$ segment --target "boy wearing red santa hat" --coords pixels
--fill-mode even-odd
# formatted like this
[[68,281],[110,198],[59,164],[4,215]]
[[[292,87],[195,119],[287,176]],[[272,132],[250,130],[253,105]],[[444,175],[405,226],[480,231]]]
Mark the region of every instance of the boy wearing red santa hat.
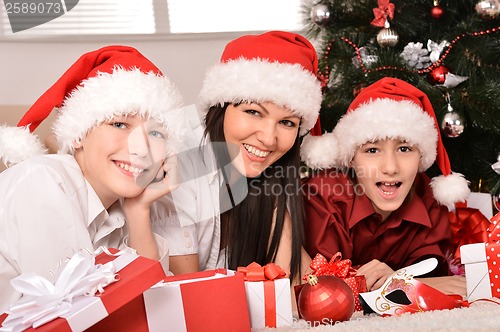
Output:
[[[84,248],[93,251],[101,246],[120,248],[131,247],[144,256],[160,260],[168,272],[168,249],[166,241],[152,232],[149,213],[152,202],[171,191],[174,186],[176,170],[175,161],[170,156],[180,135],[178,121],[171,112],[182,104],[178,90],[158,68],[134,48],[123,46],[108,46],[83,55],[30,108],[16,127],[0,126],[0,156],[9,168],[0,174],[0,286],[2,293],[0,300],[0,311],[20,297],[10,284],[10,280],[24,273],[34,273],[51,280],[51,274],[63,260]],[[55,106],[59,109],[53,129],[59,145],[59,154],[45,155],[41,144],[31,132],[46,119]]]
[[[339,252],[359,268],[357,273],[366,275],[368,289],[378,289],[393,271],[430,257],[436,257],[440,263],[432,276],[448,276],[449,270],[446,255],[451,235],[447,207],[453,207],[454,203],[465,200],[470,192],[466,181],[461,174],[451,172],[450,164],[440,136],[438,123],[428,97],[419,89],[399,79],[386,77],[363,89],[351,104],[346,114],[341,118],[332,132],[319,136],[309,136],[303,142],[301,153],[303,160],[313,168],[326,170],[314,172],[305,182],[306,216],[306,248],[313,257],[318,252],[328,258]],[[446,292],[456,292],[465,295],[464,279],[428,278],[429,283]],[[435,162],[443,174],[430,180],[424,173]]]

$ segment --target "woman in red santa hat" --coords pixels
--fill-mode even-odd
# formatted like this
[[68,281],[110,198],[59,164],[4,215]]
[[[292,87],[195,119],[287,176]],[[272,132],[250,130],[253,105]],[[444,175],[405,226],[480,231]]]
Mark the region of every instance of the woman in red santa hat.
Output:
[[178,258],[183,263],[182,271],[223,266],[233,269],[256,261],[262,265],[273,262],[290,272],[292,277],[299,280],[302,256],[306,254],[302,247],[303,235],[303,201],[298,189],[300,185],[300,140],[316,123],[322,99],[320,83],[316,75],[318,61],[316,51],[308,40],[298,34],[280,31],[272,31],[257,35],[245,35],[228,43],[221,57],[221,61],[207,71],[200,95],[200,109],[205,121],[205,138],[209,140],[215,157],[214,168],[220,171],[213,179],[220,216],[215,223],[203,229],[193,230],[199,240],[197,248],[185,248]]
[[[10,284],[11,279],[25,273],[34,273],[49,280],[60,263],[82,249],[93,251],[102,246],[120,248],[132,247],[138,254],[160,260],[168,272],[168,249],[166,241],[152,232],[150,221],[150,206],[154,200],[170,192],[175,187],[176,161],[169,156],[175,152],[176,141],[180,140],[179,120],[173,113],[182,103],[178,90],[153,64],[134,48],[123,46],[108,46],[83,55],[31,107],[16,127],[0,126],[0,156],[9,168],[0,174],[0,290],[0,312],[21,296]],[[53,129],[60,148],[59,154],[45,155],[41,143],[31,133],[50,113],[56,107],[58,112]]]
[[[313,256],[319,253],[329,259],[338,252],[358,267],[358,274],[366,275],[368,290],[378,289],[392,272],[430,257],[436,257],[440,264],[429,276],[449,276],[450,272],[446,255],[451,235],[447,207],[453,207],[454,203],[465,200],[469,194],[468,183],[461,174],[451,172],[449,160],[441,140],[439,129],[433,109],[427,96],[417,88],[399,79],[386,77],[376,82],[361,91],[351,104],[346,114],[339,120],[332,133],[306,137],[301,148],[302,160],[312,168],[322,170],[313,172],[304,185],[307,221],[305,226],[307,251]],[[450,276],[443,278],[426,278],[426,283],[448,293],[465,294],[465,277]],[[430,180],[424,173],[435,162],[443,174]]]

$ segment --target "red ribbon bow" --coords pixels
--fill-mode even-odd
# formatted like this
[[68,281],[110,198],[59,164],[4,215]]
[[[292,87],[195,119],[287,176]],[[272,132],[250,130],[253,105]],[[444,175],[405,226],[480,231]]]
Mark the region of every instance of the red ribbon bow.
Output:
[[[342,254],[338,251],[331,259],[329,262],[325,257],[318,253],[311,262],[310,267],[313,271],[311,274],[318,276],[326,275],[330,275],[335,276],[341,278],[346,278],[351,277],[356,275],[356,270],[351,267],[351,259],[346,259],[342,260]],[[307,277],[309,274],[304,275],[303,280],[307,280]]]
[[452,234],[452,243],[455,249],[454,257],[460,258],[460,246],[467,244],[479,243],[484,242],[488,242],[488,233],[487,231],[490,224],[489,220],[477,209],[469,208],[456,207],[455,213],[451,212],[449,213],[450,223]]
[[246,281],[260,281],[273,280],[282,278],[286,277],[286,272],[280,267],[274,263],[270,263],[264,266],[261,265],[255,262],[254,262],[245,267],[238,267],[237,272],[243,273]]
[[374,26],[380,27],[384,27],[386,20],[387,22],[387,17],[388,17],[392,20],[394,16],[395,6],[393,3],[390,3],[390,0],[378,0],[378,8],[374,8],[373,11],[375,17],[373,21],[370,23]]

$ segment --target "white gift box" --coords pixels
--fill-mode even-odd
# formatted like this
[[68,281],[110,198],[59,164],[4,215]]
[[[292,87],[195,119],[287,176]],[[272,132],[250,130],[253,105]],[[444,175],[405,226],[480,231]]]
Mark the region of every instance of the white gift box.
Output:
[[[287,278],[264,281],[245,281],[245,286],[252,328],[266,328],[266,321],[275,321],[275,326],[268,325],[271,327],[277,327],[288,326],[293,323],[290,280]],[[266,294],[266,292],[274,289],[274,294]],[[266,317],[266,315],[274,315],[274,317]],[[265,282],[270,287],[266,289]],[[270,303],[265,300],[269,299]]]
[[477,243],[460,246],[461,261],[465,266],[467,293],[467,299],[470,301],[482,298],[487,298],[498,297],[500,293],[500,277],[499,273],[500,263],[500,244],[488,243]]

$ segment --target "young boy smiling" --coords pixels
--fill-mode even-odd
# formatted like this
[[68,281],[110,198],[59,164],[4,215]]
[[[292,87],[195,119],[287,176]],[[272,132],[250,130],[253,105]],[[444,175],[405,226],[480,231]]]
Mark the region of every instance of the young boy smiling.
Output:
[[[308,137],[304,140],[301,153],[304,160],[310,167],[327,170],[313,173],[305,182],[306,216],[306,248],[311,256],[320,253],[328,259],[338,252],[358,266],[358,273],[366,276],[368,289],[378,289],[393,271],[430,257],[436,257],[440,264],[432,273],[433,278],[427,278],[425,282],[445,292],[465,295],[465,278],[450,276],[446,255],[451,235],[447,207],[452,207],[456,202],[465,200],[469,193],[468,184],[461,174],[451,172],[449,160],[441,140],[438,123],[429,100],[425,94],[410,84],[395,78],[386,77],[363,89],[351,104],[345,116],[341,118],[332,132],[319,137]],[[443,174],[431,180],[424,173],[435,161]],[[328,188],[336,188],[334,193]]]
[[[81,249],[93,251],[101,246],[120,248],[131,247],[140,255],[161,260],[164,268],[168,272],[168,248],[167,241],[151,232],[150,207],[155,200],[171,191],[175,186],[176,171],[173,145],[180,134],[174,129],[181,127],[171,111],[181,106],[181,98],[176,88],[153,64],[134,48],[123,46],[109,46],[83,55],[64,73],[62,77],[33,104],[16,128],[0,127],[0,156],[10,168],[0,174],[0,286],[0,312],[21,296],[10,286],[10,280],[20,274],[31,272],[49,279],[60,263]],[[31,133],[50,113],[54,107],[58,108],[53,130],[59,146],[59,154],[45,155],[41,144]]]

